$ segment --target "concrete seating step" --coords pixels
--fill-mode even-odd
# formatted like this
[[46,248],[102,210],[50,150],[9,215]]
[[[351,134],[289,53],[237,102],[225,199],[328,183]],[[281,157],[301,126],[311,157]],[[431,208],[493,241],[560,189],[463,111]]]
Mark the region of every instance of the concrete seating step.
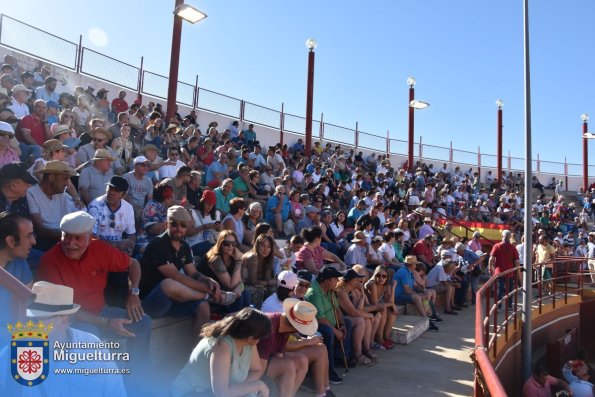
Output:
[[416,339],[426,331],[429,327],[429,319],[425,317],[410,315],[399,315],[392,329],[391,336],[391,341],[396,343],[405,345],[410,343]]

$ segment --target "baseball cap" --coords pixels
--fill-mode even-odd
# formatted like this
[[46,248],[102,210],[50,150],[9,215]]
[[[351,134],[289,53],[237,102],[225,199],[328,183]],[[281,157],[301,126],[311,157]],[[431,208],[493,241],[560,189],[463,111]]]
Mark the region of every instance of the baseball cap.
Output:
[[149,161],[145,156],[137,156],[133,161],[133,165],[148,163],[150,163],[150,159]]
[[118,176],[113,176],[107,184],[107,185],[112,187],[116,190],[120,192],[127,192],[129,188],[129,184],[127,180],[122,177]]
[[298,281],[298,276],[294,273],[291,271],[284,270],[286,271],[281,271],[277,277],[277,286],[283,287],[292,290],[297,285]]
[[27,170],[27,166],[23,163],[11,163],[3,166],[0,170],[0,180],[4,181],[8,180],[12,180],[19,179],[29,184],[33,185],[38,183],[38,180],[31,175]]

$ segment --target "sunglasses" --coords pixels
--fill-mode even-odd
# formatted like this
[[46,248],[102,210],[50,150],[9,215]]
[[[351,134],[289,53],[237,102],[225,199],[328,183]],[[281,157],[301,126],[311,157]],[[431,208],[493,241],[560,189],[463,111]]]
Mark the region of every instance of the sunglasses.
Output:
[[306,283],[303,283],[301,282],[297,284],[297,287],[308,288],[310,287],[310,284]]
[[180,154],[178,153],[170,153],[170,156],[177,156]]
[[11,134],[3,132],[0,132],[0,137],[7,138],[11,138],[12,136]]
[[173,227],[180,227],[185,228],[187,227],[187,223],[183,221],[170,221],[170,225]]
[[224,240],[222,243],[223,246],[227,247],[234,246],[232,247],[237,247],[238,245],[238,243],[234,241],[230,241]]
[[111,213],[109,217],[110,221],[111,221],[109,225],[110,227],[110,228],[114,229],[116,225],[115,222],[115,214],[113,213]]
[[93,138],[92,141],[95,142],[104,142],[105,140],[106,139],[101,139]]
[[386,279],[387,277],[387,275],[385,274],[380,274],[376,276],[377,278]]

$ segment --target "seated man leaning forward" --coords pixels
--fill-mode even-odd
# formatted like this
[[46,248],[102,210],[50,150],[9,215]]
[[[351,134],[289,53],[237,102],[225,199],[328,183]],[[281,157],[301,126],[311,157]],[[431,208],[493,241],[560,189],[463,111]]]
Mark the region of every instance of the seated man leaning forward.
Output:
[[[73,327],[103,337],[125,336],[129,338],[127,345],[133,365],[140,365],[149,348],[151,329],[151,319],[144,314],[139,297],[139,284],[141,277],[141,270],[139,262],[129,257],[119,250],[103,241],[90,238],[96,220],[86,212],[78,211],[64,216],[60,224],[62,235],[61,241],[43,255],[37,275],[37,279],[74,288],[74,302],[82,306],[74,316]],[[125,309],[117,307],[106,307],[104,293],[108,272],[126,272],[130,275],[130,290]]]
[[236,297],[232,292],[221,291],[218,283],[197,271],[190,246],[184,239],[187,227],[193,220],[188,211],[180,206],[171,206],[167,212],[167,224],[165,232],[151,240],[146,248],[141,262],[144,273],[140,288],[143,301],[143,307],[152,317],[177,316],[187,316],[195,318],[193,324],[196,336],[200,329],[210,318],[209,302],[228,305],[234,302]]

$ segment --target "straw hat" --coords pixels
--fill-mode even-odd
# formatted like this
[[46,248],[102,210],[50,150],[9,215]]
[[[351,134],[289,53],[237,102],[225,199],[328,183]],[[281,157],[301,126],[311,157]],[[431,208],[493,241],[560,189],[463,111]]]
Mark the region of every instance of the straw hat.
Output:
[[106,160],[115,161],[115,158],[112,157],[110,151],[106,149],[98,149],[95,151],[94,158],[91,160]]
[[26,315],[29,317],[51,317],[61,315],[68,315],[76,313],[80,309],[80,305],[73,303],[73,289],[66,286],[53,284],[45,281],[38,281],[32,286],[32,291],[35,295],[35,300],[27,308]]
[[404,261],[404,263],[408,264],[409,265],[415,265],[419,262],[417,258],[417,256],[413,255],[407,255]]
[[53,160],[46,163],[45,168],[41,170],[41,174],[59,174],[63,175],[74,176],[78,175],[70,166],[70,165],[65,162],[57,160]]
[[53,134],[54,138],[56,138],[65,133],[71,133],[72,131],[71,127],[70,126],[61,124],[63,125],[58,125],[55,129]]
[[317,331],[318,323],[316,318],[317,310],[315,306],[307,301],[303,301],[293,298],[286,298],[283,302],[283,307],[286,317],[293,327],[300,333],[307,336],[311,336]]
[[62,149],[69,148],[60,141],[56,139],[51,139],[44,142],[43,146],[43,150],[46,152],[52,153],[56,151],[58,151]]
[[366,237],[363,231],[357,231],[356,233],[355,231],[354,237],[351,242],[354,243],[365,241],[366,241]]

